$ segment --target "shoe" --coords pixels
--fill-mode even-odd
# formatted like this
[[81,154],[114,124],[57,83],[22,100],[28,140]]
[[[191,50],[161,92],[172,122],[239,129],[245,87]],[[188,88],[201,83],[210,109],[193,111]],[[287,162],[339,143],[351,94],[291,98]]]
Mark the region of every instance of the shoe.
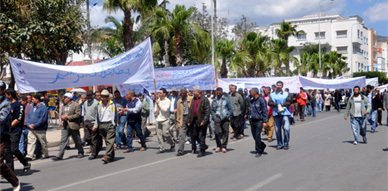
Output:
[[61,157],[56,157],[52,158],[53,161],[57,161],[62,160],[64,159]]
[[105,164],[109,163],[109,160],[107,156],[104,156],[102,159],[102,160],[104,163]]
[[178,156],[183,156],[184,155],[183,151],[178,151],[176,155],[176,156],[180,157]]
[[144,151],[148,149],[146,147],[142,147],[141,146],[140,151]]
[[222,152],[225,153],[228,151],[224,148],[222,148]]
[[366,145],[367,142],[367,140],[366,136],[363,136],[363,141]]
[[25,157],[27,158],[24,158],[28,161],[32,161],[32,158]]
[[240,138],[244,138],[244,135],[242,134],[241,133]]
[[353,144],[356,145],[357,145],[357,141],[354,141]]
[[175,152],[175,144],[173,145],[171,145],[170,150],[170,152]]
[[288,150],[289,148],[289,146],[284,146],[284,150]]
[[257,158],[261,157],[262,154],[258,153],[256,153],[255,157]]
[[70,150],[72,148],[70,146],[66,146],[65,148],[66,150]]
[[284,148],[282,147],[276,147],[276,150],[280,150]]
[[192,143],[190,141],[186,141],[185,144],[188,145]]
[[218,146],[215,150],[216,153],[220,152],[220,148]]
[[84,157],[84,154],[80,153],[80,155],[79,153],[77,158],[79,158],[79,159]]
[[134,151],[132,150],[126,149],[128,150],[123,151],[123,153],[129,153]]
[[86,152],[87,154],[92,153],[92,152],[93,151],[89,150]]
[[26,166],[25,164],[23,171],[24,175],[28,174],[29,173],[31,168],[31,164],[29,163],[28,162]]
[[88,159],[88,160],[92,160],[96,158],[96,156],[92,155],[90,155]]
[[159,149],[156,154],[160,154],[165,153],[165,150]]
[[15,187],[13,187],[13,191],[20,191],[21,190],[21,186],[20,181],[18,181],[18,185]]
[[199,158],[205,156],[205,152],[204,151],[200,151],[197,156],[197,158]]

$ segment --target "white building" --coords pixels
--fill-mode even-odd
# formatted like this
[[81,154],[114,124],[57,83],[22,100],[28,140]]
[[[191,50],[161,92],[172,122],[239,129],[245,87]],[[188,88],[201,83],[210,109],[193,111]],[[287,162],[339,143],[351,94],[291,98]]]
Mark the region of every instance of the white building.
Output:
[[377,63],[376,67],[378,68],[378,71],[385,72],[387,73],[387,77],[388,75],[388,42],[378,42],[377,45]]
[[[340,15],[308,15],[301,18],[285,20],[285,21],[298,26],[296,30],[302,30],[306,33],[296,36],[298,37],[291,36],[288,41],[288,46],[294,46],[298,49],[292,53],[295,57],[299,58],[301,48],[307,43],[317,44],[319,43],[323,44],[328,43],[331,47],[331,51],[336,51],[347,57],[348,66],[351,70],[343,76],[350,77],[353,72],[369,71],[373,70],[371,66],[373,59],[370,59],[371,54],[370,52],[376,49],[370,48],[375,42],[373,39],[377,39],[377,33],[365,27],[363,19],[357,15],[346,18]],[[268,36],[273,39],[277,38],[275,30],[280,28],[280,23],[275,23],[266,27],[258,27],[256,31]],[[372,39],[373,44],[370,39],[372,37],[376,37]],[[292,63],[290,66],[293,67]]]

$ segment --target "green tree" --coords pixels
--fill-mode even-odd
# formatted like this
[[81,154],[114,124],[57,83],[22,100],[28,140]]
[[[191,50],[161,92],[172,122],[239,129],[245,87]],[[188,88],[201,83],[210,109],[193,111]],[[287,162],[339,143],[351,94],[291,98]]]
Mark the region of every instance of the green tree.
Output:
[[120,22],[115,18],[112,16],[107,16],[106,20],[105,18],[105,23],[112,23],[115,27],[116,28],[106,27],[99,28],[93,31],[91,37],[91,41],[97,44],[97,49],[108,55],[110,56],[108,57],[113,57],[120,54],[124,52],[123,39],[123,26],[122,22]]
[[[161,8],[156,8],[156,21],[152,31],[153,37],[157,40],[160,38],[163,41],[164,45],[164,58],[165,66],[168,67],[170,66],[169,59],[169,52],[170,54],[169,47],[169,41],[171,37],[171,33],[173,30],[172,22],[171,19],[170,14],[166,9],[159,7]],[[158,43],[156,40],[155,43]]]
[[109,11],[110,12],[120,10],[124,12],[123,29],[123,41],[124,47],[126,51],[130,49],[134,46],[133,35],[133,27],[132,12],[139,13],[142,19],[146,19],[150,10],[152,10],[157,4],[157,0],[105,0],[104,5],[103,7]]
[[312,72],[313,76],[313,78],[316,78],[320,69],[319,66],[319,57],[318,53],[314,53],[310,58],[308,66],[308,70]]
[[251,60],[251,62],[248,62],[246,66],[243,67],[247,70],[245,70],[244,74],[248,77],[254,77],[256,76],[263,77],[268,68],[268,66],[265,61],[266,54],[268,49],[266,45],[267,41],[269,40],[268,36],[264,36],[260,34],[258,34],[254,32],[249,32],[243,39],[241,45],[241,50],[245,51],[245,54],[241,53],[239,54],[244,55],[240,58],[244,58],[246,54],[247,55],[249,55],[250,59],[244,59],[247,60]]
[[221,74],[221,78],[227,78],[228,71],[227,66],[227,62],[230,62],[235,52],[234,45],[234,41],[229,40],[225,39],[217,42],[216,51],[219,57],[221,58],[222,62],[220,76]]
[[307,76],[307,73],[309,70],[310,55],[306,52],[302,52],[300,56],[300,75],[305,76]]

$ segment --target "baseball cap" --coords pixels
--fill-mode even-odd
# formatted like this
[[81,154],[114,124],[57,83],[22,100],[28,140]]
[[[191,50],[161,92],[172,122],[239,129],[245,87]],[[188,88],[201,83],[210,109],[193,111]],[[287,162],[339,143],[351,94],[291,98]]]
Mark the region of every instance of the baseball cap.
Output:
[[73,97],[72,93],[68,92],[64,94],[64,97],[69,97],[67,98],[73,99]]

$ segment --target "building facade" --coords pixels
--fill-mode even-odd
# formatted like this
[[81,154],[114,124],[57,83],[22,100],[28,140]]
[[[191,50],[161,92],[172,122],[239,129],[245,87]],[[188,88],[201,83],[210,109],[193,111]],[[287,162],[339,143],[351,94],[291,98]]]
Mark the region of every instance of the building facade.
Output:
[[[288,41],[288,46],[296,46],[296,51],[292,52],[291,54],[299,59],[300,58],[301,50],[306,44],[326,44],[330,45],[330,50],[321,53],[326,53],[329,51],[336,51],[346,57],[347,66],[351,70],[343,75],[346,77],[350,77],[354,72],[369,71],[374,70],[373,65],[377,63],[377,58],[375,61],[374,57],[377,53],[377,32],[364,26],[364,22],[362,18],[356,15],[346,18],[338,14],[336,15],[309,15],[294,19],[285,20],[285,21],[297,26],[298,31],[304,31],[304,33],[297,36],[291,36]],[[275,23],[269,26],[256,28],[256,31],[268,36],[272,39],[276,39],[276,29],[280,29],[280,23]]]

